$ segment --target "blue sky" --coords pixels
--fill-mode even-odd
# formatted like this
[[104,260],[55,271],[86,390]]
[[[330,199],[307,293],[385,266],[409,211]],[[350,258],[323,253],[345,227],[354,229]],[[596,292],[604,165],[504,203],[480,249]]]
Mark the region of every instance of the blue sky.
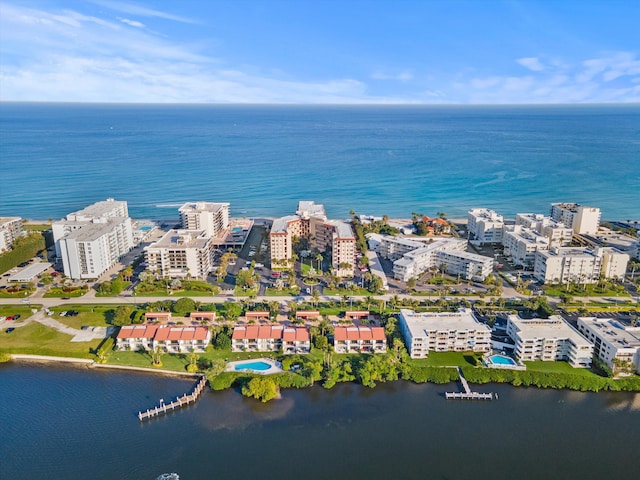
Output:
[[625,0],[594,1],[584,0],[472,0],[204,0],[146,1],[110,0],[0,0],[0,101],[167,102],[190,103],[385,103],[448,104],[640,102],[640,2]]

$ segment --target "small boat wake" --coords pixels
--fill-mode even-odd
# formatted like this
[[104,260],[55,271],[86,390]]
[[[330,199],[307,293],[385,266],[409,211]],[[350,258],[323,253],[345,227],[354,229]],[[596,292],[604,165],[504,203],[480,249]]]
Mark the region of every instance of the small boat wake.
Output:
[[156,480],[179,480],[179,475],[176,473],[164,473],[157,477]]

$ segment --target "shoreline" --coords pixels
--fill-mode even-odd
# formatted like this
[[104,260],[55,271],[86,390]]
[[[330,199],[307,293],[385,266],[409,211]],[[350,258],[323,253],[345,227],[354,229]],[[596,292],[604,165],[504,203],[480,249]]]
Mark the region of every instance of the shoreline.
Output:
[[102,364],[90,359],[82,358],[49,356],[25,354],[8,354],[10,358],[6,363],[14,361],[18,362],[65,365],[69,366],[84,367],[88,369],[95,369],[118,370],[167,376],[192,377],[200,377],[202,373],[181,372],[177,371],[124,365]]
[[[101,364],[89,359],[69,357],[61,357],[24,354],[9,354],[9,360],[3,363],[17,362],[46,364],[62,366],[73,366],[79,368],[85,367],[88,371],[95,368],[109,370],[119,370],[125,372],[130,372],[180,378],[197,378],[203,376],[205,372],[187,372],[122,365]],[[467,378],[467,382],[476,385],[507,384],[517,388],[528,388],[577,391],[584,393],[614,392],[627,393],[640,393],[640,387],[633,389],[608,389],[609,382],[622,382],[634,377],[623,377],[615,378],[601,377],[603,384],[595,389],[586,388],[582,385],[570,386],[538,385],[533,382],[528,384],[518,380],[519,373],[528,373],[534,380],[536,376],[543,379],[549,372],[508,370],[502,369],[482,368],[478,370],[494,373],[498,371],[496,379],[475,381]],[[399,378],[395,380],[378,381],[372,389],[379,385],[400,381],[404,381],[418,385],[424,384],[445,385],[437,381],[418,381],[408,378]],[[461,378],[446,383],[447,384],[461,384]],[[217,391],[208,380],[207,385],[211,391]],[[252,375],[246,372],[225,372],[221,374],[235,374],[242,373]],[[453,366],[440,366],[430,368],[460,368]],[[513,372],[513,378],[509,379],[505,372]],[[353,383],[362,385],[353,380],[348,382],[337,382],[340,383]],[[224,389],[233,388],[236,382],[232,382],[230,386]],[[279,387],[280,391],[288,387]]]

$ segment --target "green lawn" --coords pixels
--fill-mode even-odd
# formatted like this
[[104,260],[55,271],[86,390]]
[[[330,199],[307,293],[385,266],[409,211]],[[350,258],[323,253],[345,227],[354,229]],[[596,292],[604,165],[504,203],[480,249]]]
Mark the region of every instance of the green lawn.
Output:
[[332,289],[328,287],[324,289],[324,295],[333,296],[344,296],[342,295],[351,296],[362,296],[375,295],[364,288],[355,288],[351,289],[337,288]]
[[473,352],[429,352],[427,359],[412,359],[411,362],[419,366],[435,366],[439,367],[448,366],[470,366],[481,365],[482,354]]
[[13,305],[0,305],[0,316],[8,317],[17,314],[21,314],[21,320],[25,319],[29,317],[33,314],[31,308],[39,309],[42,305],[35,305],[35,304],[31,306]]
[[87,358],[92,359],[91,350],[97,348],[102,340],[96,340],[89,342],[70,342],[72,337],[35,322],[33,322],[23,327],[19,327],[9,334],[3,332],[0,336],[0,352],[9,353],[15,353],[69,357]]
[[266,291],[266,296],[294,296],[298,295],[300,291],[299,288],[284,288],[280,290],[273,288],[267,288]]
[[249,297],[253,295],[257,295],[257,289],[254,288],[250,289],[245,289],[241,287],[236,286],[234,289],[234,296],[239,297]]
[[51,287],[48,292],[44,294],[44,298],[54,298],[75,297],[79,297],[84,295],[88,291],[86,288],[80,289],[75,289],[69,292],[64,291],[61,287]]
[[619,290],[610,288],[604,289],[604,290],[592,284],[588,284],[584,290],[582,285],[576,286],[574,285],[570,286],[567,292],[567,285],[547,285],[543,287],[545,295],[559,297],[562,295],[567,295],[581,297],[587,297],[591,296],[602,297],[628,297],[631,295],[623,289]]
[[587,369],[583,368],[575,368],[563,361],[534,361],[530,362],[524,362],[528,371],[534,371],[550,373],[561,373],[592,377],[603,378]]
[[37,231],[39,232],[49,230],[53,227],[49,224],[24,224],[22,229],[29,231]]

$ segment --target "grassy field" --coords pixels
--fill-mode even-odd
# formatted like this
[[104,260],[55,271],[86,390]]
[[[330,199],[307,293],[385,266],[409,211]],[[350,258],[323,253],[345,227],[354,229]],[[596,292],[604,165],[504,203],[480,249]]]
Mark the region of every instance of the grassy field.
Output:
[[23,229],[29,231],[35,231],[40,232],[48,230],[49,230],[53,227],[49,224],[23,224]]
[[602,378],[588,369],[582,368],[575,368],[563,361],[556,361],[552,362],[546,361],[534,361],[532,362],[524,362],[528,371],[534,371],[550,373],[562,373],[590,377],[595,377]]
[[435,366],[439,367],[448,366],[475,366],[481,364],[482,355],[481,353],[467,352],[430,352],[428,357],[425,359],[413,359],[412,361],[415,365],[424,366]]
[[10,335],[3,332],[0,336],[0,352],[9,353],[17,353],[67,357],[88,358],[90,359],[94,357],[90,352],[100,344],[101,340],[96,340],[89,342],[70,342],[72,337],[35,322],[32,322],[25,326],[16,328]]
[[7,305],[0,305],[0,316],[8,317],[17,314],[21,314],[21,320],[25,319],[29,317],[33,314],[30,308],[40,308],[40,305],[27,306]]
[[573,285],[569,287],[569,292],[566,285],[545,285],[543,288],[545,295],[559,297],[562,295],[567,295],[581,297],[588,297],[592,296],[599,297],[628,297],[631,295],[623,289],[611,289],[613,288],[601,289],[595,285],[589,284],[583,289],[583,285],[577,286]]
[[273,288],[267,288],[266,291],[266,296],[297,296],[299,293],[299,288],[284,288],[280,290]]

